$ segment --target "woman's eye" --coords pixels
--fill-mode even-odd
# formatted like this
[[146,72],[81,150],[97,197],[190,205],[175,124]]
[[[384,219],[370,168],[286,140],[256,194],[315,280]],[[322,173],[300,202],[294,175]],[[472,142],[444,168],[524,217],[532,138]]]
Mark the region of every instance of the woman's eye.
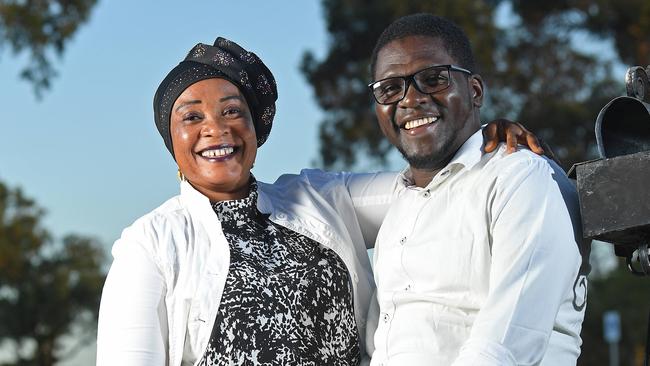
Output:
[[224,108],[223,114],[226,116],[236,116],[240,114],[242,110],[236,107],[230,107],[225,109]]
[[198,121],[202,119],[202,117],[200,114],[196,113],[189,113],[185,115],[184,114],[183,119],[184,121],[193,122]]

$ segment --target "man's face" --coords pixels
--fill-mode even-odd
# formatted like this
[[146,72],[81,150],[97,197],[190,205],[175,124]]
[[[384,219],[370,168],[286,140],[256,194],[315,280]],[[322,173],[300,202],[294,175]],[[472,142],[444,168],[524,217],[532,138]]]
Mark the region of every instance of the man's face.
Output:
[[[458,149],[480,126],[478,111],[482,103],[483,87],[480,77],[456,71],[450,71],[450,86],[446,89],[431,95],[422,93],[411,83],[402,101],[389,105],[376,104],[375,109],[381,130],[388,139],[402,154],[413,169],[428,170],[440,170],[451,160]],[[388,43],[380,50],[377,57],[374,80],[380,80],[391,77],[411,75],[425,68],[436,65],[458,65],[457,61],[449,55],[440,39],[426,36],[411,36]]]

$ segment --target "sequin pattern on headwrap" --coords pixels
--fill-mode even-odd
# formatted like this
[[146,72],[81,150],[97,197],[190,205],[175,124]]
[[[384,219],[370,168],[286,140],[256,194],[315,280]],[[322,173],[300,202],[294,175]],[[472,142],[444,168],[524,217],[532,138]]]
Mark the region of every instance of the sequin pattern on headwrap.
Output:
[[173,150],[170,129],[170,119],[172,106],[180,94],[189,86],[199,81],[210,78],[223,78],[235,84],[244,95],[252,113],[257,139],[257,145],[261,146],[268,138],[275,113],[275,102],[277,98],[277,88],[275,80],[272,74],[257,55],[242,48],[232,41],[219,37],[215,41],[213,46],[200,43],[193,47],[188,53],[185,59],[169,73],[159,86],[154,97],[154,117],[156,125],[168,149],[173,156]]

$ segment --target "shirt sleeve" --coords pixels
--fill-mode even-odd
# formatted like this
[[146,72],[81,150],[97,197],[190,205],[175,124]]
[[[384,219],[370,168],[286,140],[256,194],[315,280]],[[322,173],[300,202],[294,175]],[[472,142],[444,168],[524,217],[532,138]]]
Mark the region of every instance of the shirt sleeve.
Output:
[[492,257],[488,295],[474,322],[470,337],[464,344],[454,365],[537,365],[543,359],[559,308],[578,272],[580,265],[580,253],[574,237],[570,216],[557,182],[568,179],[562,174],[554,173],[544,159],[522,159],[508,168],[501,169],[490,195],[491,202],[489,213]]
[[165,295],[165,284],[163,276],[151,255],[136,241],[130,239],[130,235],[124,234],[113,246],[114,260],[108,274],[103,290],[99,314],[97,346],[97,365],[150,366],[167,365],[167,319],[164,299]]
[[365,241],[367,248],[374,248],[374,246],[378,231],[392,201],[396,187],[396,180],[399,174],[395,172],[382,172],[380,173],[368,173],[358,174],[350,173],[346,174],[345,181],[346,186],[350,195],[357,219]]

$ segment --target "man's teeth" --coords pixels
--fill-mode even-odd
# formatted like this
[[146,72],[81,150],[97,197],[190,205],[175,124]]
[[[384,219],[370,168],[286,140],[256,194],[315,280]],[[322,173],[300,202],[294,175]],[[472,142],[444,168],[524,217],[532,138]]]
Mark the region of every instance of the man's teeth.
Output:
[[222,148],[211,150],[205,150],[201,152],[201,156],[208,158],[217,158],[225,156],[233,153],[234,149],[233,147],[224,147],[226,148]]
[[418,127],[423,125],[428,124],[435,122],[439,118],[435,117],[425,117],[427,118],[423,118],[415,120],[410,121],[405,124],[404,128],[407,130]]

